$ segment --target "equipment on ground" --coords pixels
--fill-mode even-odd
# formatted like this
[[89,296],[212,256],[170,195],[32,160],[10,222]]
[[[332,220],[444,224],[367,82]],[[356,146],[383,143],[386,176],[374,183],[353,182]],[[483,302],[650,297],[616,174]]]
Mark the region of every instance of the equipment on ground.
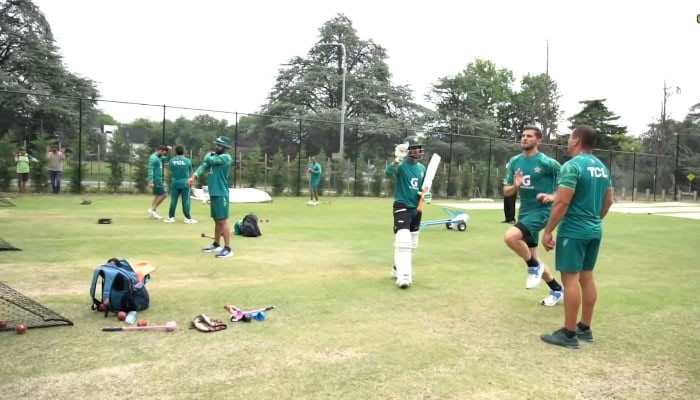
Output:
[[96,222],[99,224],[110,224],[112,223],[112,219],[110,218],[101,218]]
[[18,325],[23,325],[29,328],[38,328],[58,326],[69,326],[74,324],[71,321],[37,302],[27,297],[19,292],[0,282],[0,315],[4,323],[0,327],[0,331],[5,330],[14,330]]
[[112,327],[108,327],[102,328],[102,331],[110,332],[123,331],[162,331],[173,332],[177,330],[177,325],[175,321],[170,321],[163,325],[141,326],[132,326]]
[[420,229],[421,230],[428,226],[443,225],[449,230],[456,229],[459,231],[466,231],[469,218],[468,214],[463,211],[450,208],[444,206],[443,210],[448,217],[448,218],[436,220],[428,221],[421,222]]
[[8,242],[0,238],[0,251],[21,251],[21,249],[14,246]]

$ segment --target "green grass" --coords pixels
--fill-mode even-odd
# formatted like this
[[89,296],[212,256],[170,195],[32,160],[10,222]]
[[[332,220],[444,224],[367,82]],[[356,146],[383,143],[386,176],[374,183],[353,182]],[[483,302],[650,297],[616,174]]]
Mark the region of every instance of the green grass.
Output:
[[[0,208],[0,236],[25,251],[0,253],[0,277],[5,283],[74,321],[76,326],[29,330],[24,336],[0,331],[0,348],[5,359],[0,372],[0,391],[9,398],[114,398],[118,397],[283,399],[291,398],[408,399],[540,399],[587,398],[683,399],[700,397],[700,269],[698,265],[698,221],[647,215],[611,214],[605,222],[605,235],[597,268],[599,299],[593,327],[597,343],[583,343],[579,351],[544,345],[538,336],[562,326],[563,307],[543,308],[537,302],[546,295],[545,284],[533,292],[524,290],[525,267],[504,245],[501,211],[470,211],[469,229],[463,233],[432,226],[423,231],[414,261],[414,287],[399,291],[389,277],[393,254],[391,199],[324,198],[332,203],[308,208],[305,198],[281,198],[270,204],[231,205],[232,220],[252,211],[271,222],[261,224],[264,235],[259,238],[234,238],[235,258],[219,260],[198,250],[209,242],[198,236],[213,229],[205,205],[193,203],[193,214],[201,223],[186,226],[178,209],[176,225],[146,219],[149,196],[92,196],[92,206],[80,206],[81,197],[47,195],[14,198],[15,208]],[[173,320],[180,326],[176,333],[147,332],[103,333],[99,329],[119,323],[90,310],[88,288],[94,268],[112,256],[159,265],[150,284],[151,308],[138,314],[153,324]],[[225,331],[207,334],[188,329],[190,319],[201,313],[226,320],[225,303],[247,308],[276,304],[267,321],[230,325]],[[444,218],[440,206],[430,205],[424,219]],[[96,225],[99,217],[113,218],[113,225]],[[544,260],[553,266],[553,254],[543,252]]]

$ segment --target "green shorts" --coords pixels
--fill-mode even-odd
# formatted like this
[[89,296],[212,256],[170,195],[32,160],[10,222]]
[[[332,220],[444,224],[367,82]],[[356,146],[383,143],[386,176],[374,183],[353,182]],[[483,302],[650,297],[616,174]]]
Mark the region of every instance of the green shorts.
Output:
[[158,196],[165,195],[166,193],[166,191],[163,183],[161,182],[154,182],[153,191],[153,195]]
[[211,217],[215,220],[227,220],[229,216],[229,201],[228,197],[222,196],[210,196],[210,211]]
[[310,186],[311,189],[314,190],[318,190],[320,184],[320,180],[318,181],[311,181]]
[[555,257],[556,263],[556,270],[563,272],[577,273],[583,271],[593,271],[597,258],[601,241],[601,238],[589,239],[577,239],[562,237],[557,237]]
[[515,226],[523,233],[523,239],[527,244],[529,248],[534,248],[538,247],[539,241],[539,232],[546,227],[550,214],[550,210],[541,210],[519,215],[519,218]]

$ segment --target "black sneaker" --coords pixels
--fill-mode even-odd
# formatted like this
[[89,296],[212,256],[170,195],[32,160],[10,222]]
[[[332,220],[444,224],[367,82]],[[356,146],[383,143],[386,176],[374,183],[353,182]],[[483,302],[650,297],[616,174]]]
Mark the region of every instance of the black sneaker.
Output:
[[584,331],[584,330],[580,329],[578,325],[576,327],[576,334],[578,338],[579,339],[588,342],[594,342],[594,338],[592,334],[592,330],[590,329]]
[[541,334],[541,340],[549,344],[551,344],[569,348],[576,349],[581,348],[577,337],[575,336],[570,338],[566,336],[565,329],[566,328],[562,328],[550,334]]

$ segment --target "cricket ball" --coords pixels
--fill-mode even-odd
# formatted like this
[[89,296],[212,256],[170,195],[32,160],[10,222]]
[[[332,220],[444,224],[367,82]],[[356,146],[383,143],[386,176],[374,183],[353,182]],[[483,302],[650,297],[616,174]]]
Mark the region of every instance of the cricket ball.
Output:
[[127,315],[127,313],[123,311],[119,311],[117,315],[117,319],[120,321],[124,321],[126,319]]
[[7,326],[7,321],[4,320],[0,320],[0,329],[5,329]]
[[20,324],[16,326],[16,333],[18,334],[22,334],[26,333],[27,329],[27,326],[23,324]]
[[97,311],[103,312],[107,311],[107,308],[105,304],[101,303],[102,304],[99,304],[97,308],[99,310]]
[[142,327],[142,326],[146,326],[148,325],[148,321],[143,319],[140,319],[139,321],[138,319],[137,326]]

